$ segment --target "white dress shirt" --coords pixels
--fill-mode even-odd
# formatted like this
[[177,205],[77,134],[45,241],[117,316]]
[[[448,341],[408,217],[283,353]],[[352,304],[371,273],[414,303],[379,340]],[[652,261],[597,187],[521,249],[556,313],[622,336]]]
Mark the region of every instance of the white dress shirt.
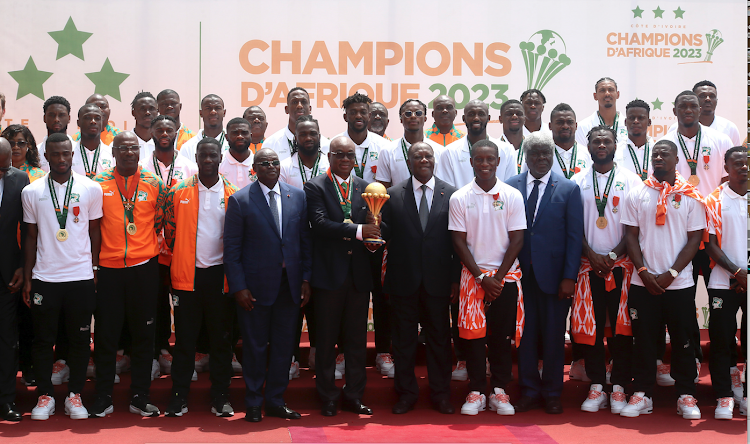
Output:
[[283,237],[282,229],[283,223],[282,209],[280,189],[278,182],[277,181],[273,189],[269,188],[262,183],[259,184],[266,200],[269,205],[270,210],[270,205],[269,192],[273,191],[277,194],[274,196],[278,214],[279,218],[278,224],[279,232],[280,237]]
[[[431,209],[434,193],[435,183],[435,178],[436,177],[432,176],[429,181],[425,183],[426,187],[425,193],[428,206],[428,213]],[[412,182],[415,199],[416,200],[417,212],[419,212],[423,192],[421,187],[423,184],[416,179],[416,178],[412,176]]]
[[[533,222],[539,209],[539,204],[546,189],[546,187],[551,175],[551,170],[539,179],[541,183],[539,184],[538,191],[538,196],[536,205],[535,210]],[[526,191],[528,199],[533,190],[534,186],[534,180],[538,180],[529,172],[527,175],[527,189]],[[527,201],[527,205],[529,204]]]

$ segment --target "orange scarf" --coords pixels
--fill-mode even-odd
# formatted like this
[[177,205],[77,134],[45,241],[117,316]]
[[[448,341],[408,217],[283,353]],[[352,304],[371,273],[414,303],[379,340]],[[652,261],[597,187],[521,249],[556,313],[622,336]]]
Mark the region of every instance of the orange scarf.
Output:
[[[706,198],[704,202],[706,206],[706,212],[707,222],[713,225],[715,229],[715,235],[720,249],[722,245],[722,229],[721,206],[720,194],[726,184],[727,183],[722,184],[708,196]],[[704,231],[703,242],[707,243],[709,239],[709,232],[708,228]],[[712,259],[710,259],[710,268],[714,269],[716,262]]]
[[668,196],[674,194],[687,196],[693,198],[703,204],[703,198],[694,186],[685,181],[679,172],[675,171],[675,185],[673,186],[666,182],[658,182],[652,174],[647,180],[642,183],[648,187],[654,189],[660,192],[657,205],[656,220],[656,225],[665,225],[667,210],[667,200]]
[[[594,345],[596,338],[596,326],[589,272],[593,270],[588,259],[582,258],[577,281],[572,311],[571,327],[573,336],[576,343]],[[632,337],[632,329],[631,320],[628,313],[628,293],[633,272],[634,266],[626,255],[615,262],[615,266],[623,268],[623,281],[619,304],[615,333]],[[610,271],[605,277],[605,290],[610,291],[614,290],[616,285],[613,273]]]

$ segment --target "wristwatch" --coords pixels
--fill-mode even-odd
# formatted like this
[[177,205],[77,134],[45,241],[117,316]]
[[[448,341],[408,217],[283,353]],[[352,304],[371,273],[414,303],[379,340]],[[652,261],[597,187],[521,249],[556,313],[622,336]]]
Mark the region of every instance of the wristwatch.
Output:
[[96,265],[93,265],[92,268],[93,271],[100,271],[100,266]]
[[481,285],[483,278],[489,275],[490,274],[485,272],[479,275],[480,276],[475,277],[476,284],[480,286],[482,286]]
[[612,251],[611,250],[608,254],[609,257],[613,260],[617,260],[617,254]]
[[679,275],[679,272],[673,269],[674,268],[669,268],[669,270],[668,270],[672,277],[675,278]]

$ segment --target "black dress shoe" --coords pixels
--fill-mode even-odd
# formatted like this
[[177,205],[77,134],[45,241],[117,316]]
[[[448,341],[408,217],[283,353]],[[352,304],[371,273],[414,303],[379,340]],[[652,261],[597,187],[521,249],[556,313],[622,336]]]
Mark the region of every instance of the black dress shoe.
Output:
[[321,414],[324,416],[336,416],[337,414],[337,405],[336,401],[326,401],[328,402],[324,402],[321,408]]
[[266,416],[276,417],[284,419],[300,419],[301,415],[297,412],[290,409],[284,405],[280,406],[266,406],[265,410]]
[[368,415],[372,415],[373,413],[372,409],[361,403],[361,400],[357,399],[351,400],[346,400],[342,402],[342,410],[350,411],[357,414]]
[[524,412],[539,408],[541,407],[541,402],[538,398],[534,398],[527,396],[522,396],[514,407],[517,412]]
[[245,418],[245,421],[252,422],[261,422],[262,420],[261,406],[254,406],[252,407],[248,407]]
[[433,407],[442,414],[454,414],[455,410],[453,406],[448,399],[443,399],[433,404]]
[[392,413],[395,414],[404,414],[408,412],[409,411],[414,409],[414,402],[410,402],[405,400],[399,400],[394,406],[392,409]]
[[563,414],[563,408],[559,397],[551,397],[546,400],[545,412],[549,414]]
[[14,403],[8,403],[0,405],[0,417],[2,420],[9,421],[17,422],[22,420],[22,414],[18,411],[17,411]]

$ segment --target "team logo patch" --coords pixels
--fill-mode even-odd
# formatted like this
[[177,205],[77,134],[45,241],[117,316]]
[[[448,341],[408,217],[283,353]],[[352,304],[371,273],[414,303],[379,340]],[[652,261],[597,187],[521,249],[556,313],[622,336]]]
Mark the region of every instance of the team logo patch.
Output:
[[632,308],[630,308],[629,311],[631,319],[632,320],[637,320],[638,318],[638,314],[636,309]]
[[148,197],[148,193],[146,191],[140,190],[138,192],[137,201],[141,202],[146,201],[147,201]]
[[183,179],[183,175],[182,171],[174,171],[173,174],[174,179],[181,180]]
[[494,208],[496,211],[501,210],[503,210],[504,206],[504,202],[502,201],[497,201],[497,200],[492,203],[492,204]]
[[100,162],[102,162],[102,166],[106,169],[108,169],[112,167],[111,161],[107,159],[104,159]]
[[715,309],[721,309],[723,305],[723,299],[718,297],[714,297],[712,301],[712,308]]
[[179,306],[179,296],[175,295],[172,296],[173,306],[175,307]]
[[578,159],[576,165],[582,169],[583,169],[586,167],[586,163],[584,159]]
[[33,297],[33,301],[34,305],[38,305],[41,306],[42,304],[43,296],[38,293],[35,293]]
[[375,161],[379,160],[378,159],[378,152],[372,151],[369,153],[370,160]]
[[225,208],[225,198],[222,197],[220,200],[220,207],[223,211]]
[[476,207],[475,203],[472,202],[467,205],[467,209],[474,209]]
[[70,203],[79,203],[80,201],[80,195],[77,193],[71,193],[70,198]]
[[618,180],[615,184],[615,189],[620,191],[624,190],[624,183],[619,181]]
[[711,147],[707,146],[703,146],[702,148],[701,146],[701,154],[704,156],[710,156],[711,154]]

